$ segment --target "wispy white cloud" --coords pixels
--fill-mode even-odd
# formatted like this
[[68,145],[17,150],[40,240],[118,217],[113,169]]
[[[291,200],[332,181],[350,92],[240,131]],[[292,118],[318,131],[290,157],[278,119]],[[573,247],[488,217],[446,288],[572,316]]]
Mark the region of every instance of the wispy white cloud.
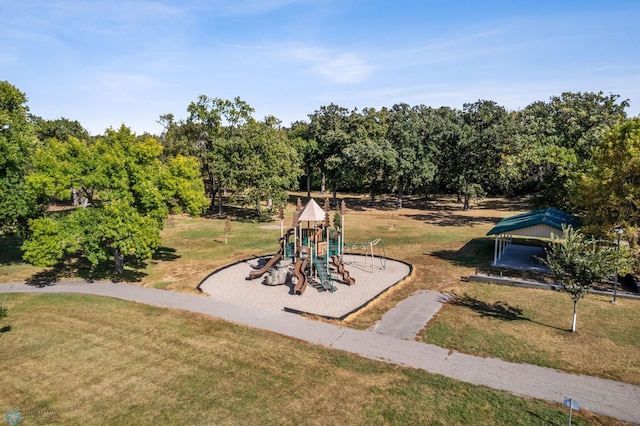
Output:
[[122,72],[104,72],[96,75],[97,85],[98,83],[97,93],[103,93],[111,102],[120,103],[128,103],[140,100],[141,95],[148,91],[157,89],[161,86],[147,75]]
[[157,24],[162,21],[183,16],[183,9],[171,6],[165,2],[157,1],[110,1],[96,0],[89,2],[85,2],[58,0],[11,2],[7,11],[7,21],[11,24],[24,27],[34,31],[47,31],[56,30],[62,32],[75,28],[90,28],[99,25],[93,29],[99,29],[100,24],[125,25],[137,24],[143,26],[148,23]]
[[317,48],[309,46],[298,45],[288,49],[283,49],[282,54],[292,59],[300,61],[308,66],[310,71],[315,74],[320,76],[330,83],[341,84],[345,84],[358,83],[366,80],[373,71],[375,67],[367,62],[360,56],[352,52],[337,53],[325,48]]
[[[155,119],[166,112],[181,114],[199,93],[230,99],[238,95],[255,107],[260,117],[271,113],[287,122],[304,118],[322,105],[334,102],[346,107],[389,106],[399,102],[454,107],[480,99],[491,99],[512,110],[566,91],[606,91],[630,98],[636,115],[640,96],[639,66],[634,43],[638,38],[638,27],[633,17],[639,6],[601,5],[592,2],[577,10],[558,1],[553,8],[514,3],[505,8],[495,2],[461,5],[450,2],[407,2],[401,7],[394,3],[326,0],[0,0],[3,21],[0,27],[0,76],[27,93],[32,113],[49,118],[64,116],[81,122],[95,132],[124,121],[139,131],[157,130]],[[598,22],[616,22],[615,26],[601,26]]]
[[334,57],[327,57],[318,61],[312,66],[312,70],[319,75],[334,83],[344,84],[361,82],[367,78],[373,70],[373,67],[365,62],[362,58],[354,54],[349,53],[345,53]]

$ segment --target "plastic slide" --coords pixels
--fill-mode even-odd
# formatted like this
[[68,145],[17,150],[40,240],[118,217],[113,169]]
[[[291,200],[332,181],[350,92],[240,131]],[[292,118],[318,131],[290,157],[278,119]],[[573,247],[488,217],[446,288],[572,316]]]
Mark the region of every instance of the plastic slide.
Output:
[[294,273],[297,279],[297,282],[294,288],[294,293],[300,295],[305,291],[308,282],[308,278],[305,271],[309,258],[310,251],[308,247],[301,247],[300,252],[301,256],[297,259],[295,264]]
[[338,272],[342,277],[344,282],[350,286],[355,284],[355,278],[351,277],[349,272],[344,268],[344,264],[341,262],[339,257],[337,256],[333,256],[332,258],[332,262],[336,267]]
[[284,239],[280,240],[281,247],[279,251],[259,270],[251,271],[249,275],[249,279],[253,279],[261,277],[265,273],[279,261],[283,257],[284,251]]

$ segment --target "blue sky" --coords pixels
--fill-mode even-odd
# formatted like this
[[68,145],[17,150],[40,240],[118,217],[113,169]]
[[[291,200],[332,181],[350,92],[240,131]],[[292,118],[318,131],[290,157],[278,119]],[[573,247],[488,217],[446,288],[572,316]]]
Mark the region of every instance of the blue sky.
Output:
[[630,100],[629,116],[640,114],[640,2],[636,0],[601,1],[577,0],[468,1],[412,0],[405,1],[351,0],[235,0],[135,1],[113,0],[0,0],[0,80],[6,80],[26,93],[31,113],[49,119],[63,117],[78,121],[94,135],[124,123],[137,132],[161,133],[158,116],[168,113],[186,119],[186,107],[200,95],[229,99],[239,96],[256,109],[256,119],[273,114],[287,125],[296,120],[304,120],[323,105],[334,103],[349,108],[393,106],[397,102],[461,108],[464,103],[487,98],[513,111],[566,91],[602,91]]

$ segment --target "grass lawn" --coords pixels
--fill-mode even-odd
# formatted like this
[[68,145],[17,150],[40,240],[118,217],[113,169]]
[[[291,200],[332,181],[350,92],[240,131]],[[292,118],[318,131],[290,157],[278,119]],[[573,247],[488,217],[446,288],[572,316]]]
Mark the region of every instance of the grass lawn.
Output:
[[640,303],[621,298],[616,306],[611,305],[609,297],[588,295],[578,303],[578,320],[576,333],[570,333],[573,304],[568,294],[549,291],[529,289],[516,289],[499,285],[471,283],[458,290],[450,303],[444,306],[423,332],[423,338],[426,342],[472,354],[495,356],[505,360],[523,363],[529,363],[573,372],[593,375],[640,385],[640,334],[633,320],[637,314]]
[[[463,352],[552,367],[567,371],[610,378],[640,385],[640,335],[636,327],[640,301],[621,299],[615,307],[604,297],[588,296],[579,303],[577,333],[570,334],[572,304],[567,294],[465,282],[462,278],[479,269],[488,269],[493,255],[493,239],[485,237],[487,231],[502,218],[530,210],[523,200],[487,199],[464,213],[453,197],[443,197],[429,203],[428,207],[409,203],[401,212],[392,208],[394,200],[390,197],[381,199],[375,209],[369,208],[365,197],[349,196],[347,200],[348,212],[345,218],[346,241],[356,243],[382,238],[387,256],[414,264],[414,278],[394,288],[369,306],[344,322],[347,326],[364,329],[373,325],[383,314],[417,290],[426,289],[455,293],[458,297],[444,308],[423,333],[423,340]],[[276,252],[278,248],[279,220],[268,223],[232,221],[227,245],[224,241],[224,219],[194,219],[183,216],[172,216],[162,233],[163,245],[154,258],[134,268],[130,265],[127,278],[139,285],[197,294],[197,285],[216,269],[237,260]],[[23,280],[46,272],[21,263],[16,243],[5,237],[0,239],[0,280],[7,282]],[[290,227],[296,197],[307,194],[292,194],[283,227]],[[58,276],[74,275],[74,268],[63,269]]]
[[[508,393],[466,384],[420,371],[363,359],[353,355],[200,315],[100,297],[73,295],[38,295],[12,294],[6,298],[10,316],[0,321],[0,368],[3,384],[0,388],[0,411],[21,410],[25,424],[325,424],[331,425],[410,424],[504,424],[517,425],[566,424],[567,410],[559,404],[517,397]],[[573,424],[618,424],[614,419],[576,412]]]

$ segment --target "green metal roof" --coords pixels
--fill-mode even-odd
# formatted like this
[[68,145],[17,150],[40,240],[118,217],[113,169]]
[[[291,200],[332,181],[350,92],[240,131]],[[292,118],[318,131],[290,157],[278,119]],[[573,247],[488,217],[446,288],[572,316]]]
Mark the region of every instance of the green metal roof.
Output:
[[580,223],[579,219],[569,214],[554,208],[546,208],[510,217],[503,219],[493,228],[486,235],[497,235],[520,229],[526,228],[542,224],[561,230],[563,224],[570,225],[575,228],[579,227]]

